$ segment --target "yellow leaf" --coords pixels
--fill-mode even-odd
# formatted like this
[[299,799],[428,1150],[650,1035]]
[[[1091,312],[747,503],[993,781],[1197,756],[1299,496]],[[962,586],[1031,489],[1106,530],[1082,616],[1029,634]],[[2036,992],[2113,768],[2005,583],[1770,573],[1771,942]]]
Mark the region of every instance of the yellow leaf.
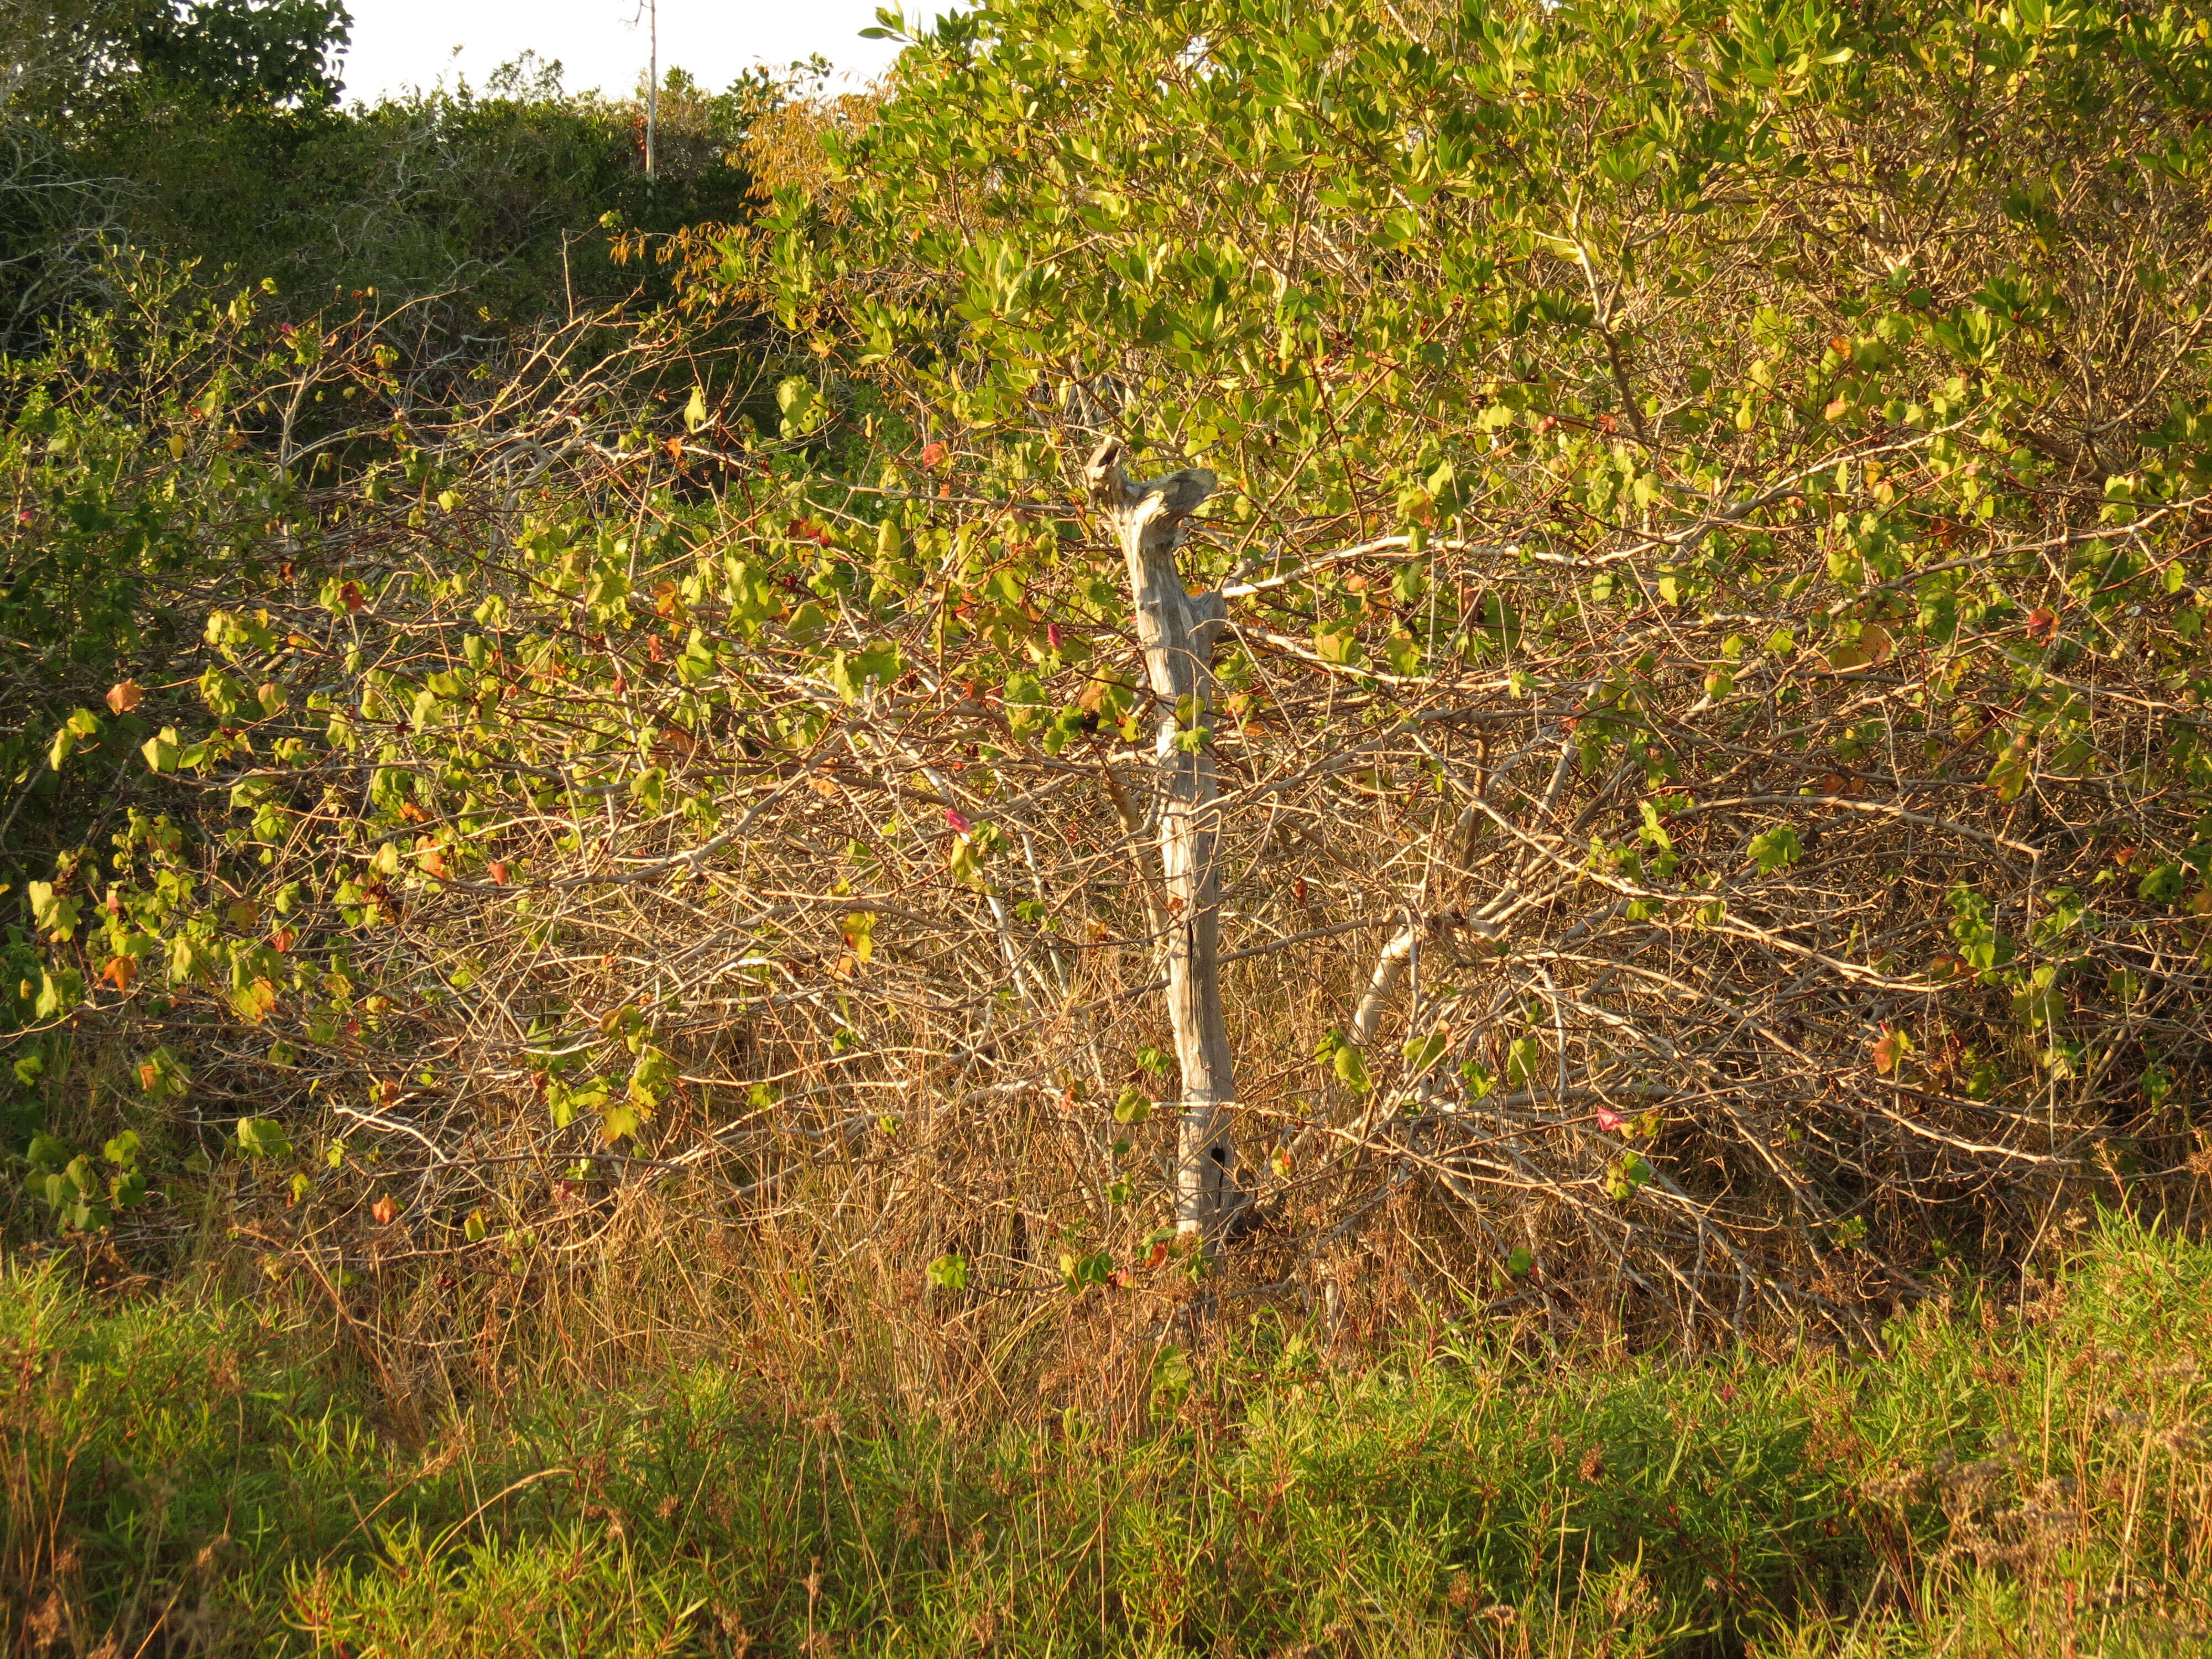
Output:
[[859,962],[864,964],[870,961],[872,952],[872,929],[878,919],[874,913],[857,912],[847,915],[843,922],[843,935]]

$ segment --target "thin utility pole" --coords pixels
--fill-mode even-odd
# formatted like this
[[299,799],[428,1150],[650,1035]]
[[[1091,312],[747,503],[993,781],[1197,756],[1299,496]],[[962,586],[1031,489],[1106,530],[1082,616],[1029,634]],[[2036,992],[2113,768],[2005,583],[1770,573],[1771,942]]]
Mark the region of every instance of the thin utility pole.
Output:
[[639,12],[633,19],[633,26],[641,17],[648,27],[649,56],[644,172],[650,188],[655,179],[656,158],[658,90],[657,0],[641,0]]

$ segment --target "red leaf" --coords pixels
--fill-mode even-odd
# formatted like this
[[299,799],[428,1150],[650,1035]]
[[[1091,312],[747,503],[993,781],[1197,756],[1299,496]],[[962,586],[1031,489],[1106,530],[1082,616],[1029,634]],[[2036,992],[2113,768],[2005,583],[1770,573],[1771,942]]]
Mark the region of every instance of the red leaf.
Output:
[[921,454],[921,464],[926,467],[933,468],[940,465],[947,459],[949,453],[947,446],[940,441],[934,441],[925,447]]
[[1601,1105],[1595,1110],[1595,1119],[1599,1127],[1605,1132],[1617,1132],[1624,1127],[1627,1121],[1624,1116],[1607,1107]]
[[945,820],[954,831],[963,835],[969,833],[972,828],[971,823],[955,809],[947,806],[945,811]]

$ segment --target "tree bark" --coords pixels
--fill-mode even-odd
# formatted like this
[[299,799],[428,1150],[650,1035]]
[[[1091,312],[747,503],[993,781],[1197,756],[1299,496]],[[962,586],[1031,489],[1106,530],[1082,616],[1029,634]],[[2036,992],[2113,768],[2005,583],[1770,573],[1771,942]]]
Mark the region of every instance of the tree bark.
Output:
[[1086,483],[1126,555],[1135,619],[1158,725],[1158,813],[1162,876],[1164,890],[1167,999],[1181,1074],[1176,1191],[1178,1234],[1210,1251],[1241,1203],[1231,1122],[1235,1095],[1233,1064],[1221,1003],[1218,969],[1218,787],[1210,734],[1214,690],[1211,658],[1227,613],[1220,594],[1188,595],[1174,556],[1184,538],[1184,521],[1214,490],[1213,474],[1194,468],[1142,483],[1126,477],[1124,446],[1110,438],[1093,453]]

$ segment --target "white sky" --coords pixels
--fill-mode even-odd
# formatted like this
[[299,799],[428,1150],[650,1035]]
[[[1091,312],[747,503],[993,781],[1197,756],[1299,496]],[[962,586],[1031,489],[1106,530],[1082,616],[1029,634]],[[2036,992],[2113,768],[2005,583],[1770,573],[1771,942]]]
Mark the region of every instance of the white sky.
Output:
[[[623,94],[634,88],[647,61],[647,30],[642,21],[632,27],[638,0],[349,0],[354,27],[343,70],[346,98],[368,101],[411,85],[429,86],[458,71],[479,89],[493,69],[527,50],[562,63],[567,87]],[[659,63],[684,68],[707,87],[720,89],[759,61],[778,66],[818,52],[860,81],[873,77],[896,56],[894,42],[858,39],[858,30],[873,25],[877,0],[659,0]],[[908,15],[922,9],[908,0]]]

